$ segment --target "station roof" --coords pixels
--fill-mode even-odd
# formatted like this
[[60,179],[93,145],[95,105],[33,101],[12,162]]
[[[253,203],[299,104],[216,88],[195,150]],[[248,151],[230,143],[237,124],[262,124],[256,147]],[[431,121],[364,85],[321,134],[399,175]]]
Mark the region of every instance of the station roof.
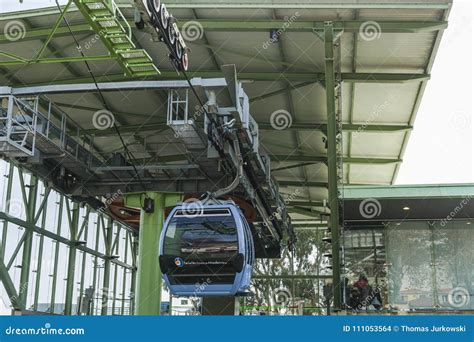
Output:
[[344,216],[346,221],[350,222],[385,221],[396,220],[400,221],[411,220],[449,220],[470,219],[474,218],[474,184],[428,184],[424,185],[403,185],[381,186],[348,186],[344,188]]
[[[273,172],[283,192],[290,194],[297,188],[300,211],[294,213],[296,218],[317,216],[321,201],[327,199],[327,168],[324,162],[326,151],[323,139],[326,120],[326,101],[324,85],[324,45],[314,31],[326,21],[333,21],[336,28],[343,29],[336,54],[342,82],[340,103],[342,121],[344,166],[343,179],[346,184],[394,184],[431,70],[452,4],[452,0],[378,1],[341,0],[335,1],[309,0],[288,1],[278,0],[268,1],[232,0],[208,1],[167,0],[166,4],[183,29],[194,22],[201,28],[196,39],[192,35],[186,42],[191,49],[189,77],[222,77],[220,65],[235,64],[238,74],[251,101],[251,113],[260,126],[260,145],[271,156]],[[0,28],[2,32],[8,23],[15,20],[23,23],[26,29],[23,38],[12,42],[4,34],[0,36],[0,81],[2,85],[19,87],[92,82],[69,33],[64,26],[60,26],[44,51],[40,63],[33,61],[47,39],[52,25],[60,15],[56,7],[47,8],[0,14]],[[156,157],[161,162],[173,161],[184,150],[173,142],[173,134],[166,126],[166,92],[161,89],[140,89],[105,91],[105,96],[137,159]],[[88,91],[69,93],[56,93],[46,95],[84,129],[95,135],[95,146],[104,154],[120,149],[120,141],[112,131],[94,129],[92,115],[103,107],[96,93]],[[66,16],[89,59],[92,70],[100,82],[117,82],[130,80],[77,10],[71,6]],[[164,45],[151,39],[150,35],[132,27],[134,40],[137,46],[146,50],[156,63],[162,74],[146,80],[162,80],[179,79],[168,60]],[[283,109],[292,115],[292,124],[284,130],[275,130],[271,124],[271,114]],[[116,1],[127,19],[132,22],[134,12],[131,0]],[[277,40],[270,41],[271,29],[281,30]],[[26,60],[13,59],[9,54],[20,56]]]

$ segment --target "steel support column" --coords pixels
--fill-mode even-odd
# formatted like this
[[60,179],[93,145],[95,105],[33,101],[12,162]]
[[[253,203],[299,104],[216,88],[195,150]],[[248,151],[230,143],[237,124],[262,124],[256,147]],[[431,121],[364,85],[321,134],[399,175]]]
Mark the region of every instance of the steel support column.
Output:
[[9,274],[8,270],[3,261],[3,259],[0,259],[0,279],[8,295],[13,309],[15,310],[19,310],[24,309],[24,307],[20,300],[14,284]]
[[337,170],[337,145],[336,136],[337,132],[335,88],[336,84],[335,79],[334,48],[334,30],[332,22],[326,22],[324,26],[325,64],[325,81],[326,95],[327,117],[327,143],[328,187],[330,214],[329,227],[331,231],[332,241],[333,282],[333,286],[334,306],[336,310],[341,308],[340,256],[340,245],[339,208]]
[[[136,282],[135,299],[135,315],[160,315],[161,301],[162,275],[158,265],[159,249],[159,242],[161,231],[164,221],[164,209],[169,206],[173,206],[181,199],[181,195],[176,193],[163,193],[153,192],[146,195],[154,200],[154,211],[151,213],[147,213],[141,210],[140,226],[139,233],[138,260],[137,259],[138,269]],[[145,196],[145,193],[135,193],[125,195],[125,205],[132,207],[141,207]]]
[[137,270],[138,248],[138,243],[139,237],[135,234],[133,234],[132,239],[131,246],[132,258],[132,262],[133,268],[131,271],[130,294],[131,292],[129,314],[133,314],[135,312],[136,294],[136,288]]
[[[105,226],[105,221],[102,216],[101,220],[102,222],[102,227],[105,233],[105,243],[106,255],[104,259],[104,270],[103,283],[101,297],[101,315],[105,316],[108,312],[108,305],[110,290],[110,275],[112,252],[113,223],[112,219],[107,221],[107,226]],[[112,299],[115,300],[115,298]]]
[[66,206],[68,210],[68,217],[70,233],[70,238],[68,262],[67,272],[66,293],[64,312],[65,315],[72,315],[72,304],[74,287],[75,275],[76,253],[76,243],[78,227],[79,217],[79,203],[74,203],[71,211],[69,204],[68,199],[66,199]]
[[[23,308],[27,308],[27,303],[29,282],[31,259],[31,254],[32,250],[34,229],[30,226],[25,226],[25,232],[26,236],[23,245],[23,249],[21,269],[20,279],[19,296],[20,301]],[[31,176],[29,187],[28,199],[25,201],[27,222],[30,223],[34,222],[38,182],[37,177]],[[23,175],[20,170],[20,180],[23,184]],[[22,189],[23,193],[26,190]]]

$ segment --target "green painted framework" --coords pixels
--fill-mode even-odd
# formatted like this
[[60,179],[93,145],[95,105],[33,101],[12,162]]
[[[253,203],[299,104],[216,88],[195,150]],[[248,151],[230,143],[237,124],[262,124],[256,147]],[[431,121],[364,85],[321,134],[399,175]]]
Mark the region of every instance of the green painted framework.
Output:
[[[78,315],[79,299],[90,285],[95,290],[92,302],[88,311],[81,314],[103,315],[118,314],[131,314],[134,309],[134,293],[136,273],[136,262],[138,238],[136,233],[130,228],[114,221],[104,213],[95,211],[87,205],[82,205],[61,194],[24,170],[10,163],[0,161],[5,168],[5,184],[2,195],[0,217],[0,275],[9,303],[14,310],[40,311],[70,315]],[[49,281],[46,301],[40,302],[40,293],[45,293],[45,274],[48,270]],[[47,246],[51,246],[49,260]],[[50,213],[53,207],[56,213]],[[89,272],[88,280],[85,272]]]
[[[336,120],[332,117],[335,112],[335,97],[334,88],[336,84],[333,56],[334,50],[333,39],[337,30],[357,34],[363,21],[352,20],[350,21],[316,22],[299,21],[290,29],[296,31],[317,32],[324,38],[326,57],[326,72],[261,72],[241,73],[237,74],[240,79],[262,81],[279,80],[284,75],[286,80],[293,81],[319,82],[324,81],[327,93],[328,123],[324,128],[328,136],[329,147],[327,156],[296,156],[297,160],[289,160],[282,155],[281,160],[310,163],[315,162],[327,162],[329,169],[329,176],[328,183],[312,184],[312,186],[327,186],[329,190],[329,205],[331,209],[330,225],[333,243],[332,252],[334,263],[333,280],[335,295],[335,308],[340,307],[341,301],[340,295],[339,242],[339,219],[337,203],[339,199],[337,184],[336,163],[337,159],[335,129]],[[412,74],[370,74],[356,73],[354,69],[353,73],[341,73],[339,81],[350,83],[390,83],[419,82],[422,89],[429,78],[429,67],[424,73]],[[237,21],[227,20],[198,20],[206,31],[264,31],[274,28],[279,29],[284,22],[276,20],[254,21],[242,23]],[[447,26],[447,21],[420,22],[410,21],[379,21],[382,32],[414,33],[421,32],[436,32],[441,33]],[[398,159],[382,160],[354,159],[349,155],[344,161],[348,163],[394,163],[398,165],[401,161],[403,150]],[[189,72],[190,77],[222,77],[222,72],[213,70],[204,70],[206,71]],[[47,34],[43,28],[31,30],[24,39],[39,39]],[[74,25],[73,30],[77,33],[91,33],[91,29],[86,25]],[[91,80],[87,78],[75,78],[56,82],[61,83],[86,82]],[[158,77],[162,79],[176,79],[174,72],[165,71]],[[106,79],[110,81],[125,79],[122,75],[109,75]],[[411,119],[409,124],[400,130],[407,131],[405,137],[409,135],[412,125]],[[68,33],[59,28],[56,31],[57,37]],[[20,64],[25,62],[11,57],[15,59],[14,63]],[[189,2],[176,7],[189,7]],[[356,131],[358,127],[353,127],[348,131]],[[353,125],[352,116],[349,125]],[[0,41],[6,37],[0,36]],[[440,33],[436,39],[439,41]],[[274,157],[277,161],[279,156]],[[394,131],[400,129],[396,127]],[[187,20],[183,19],[183,23]]]

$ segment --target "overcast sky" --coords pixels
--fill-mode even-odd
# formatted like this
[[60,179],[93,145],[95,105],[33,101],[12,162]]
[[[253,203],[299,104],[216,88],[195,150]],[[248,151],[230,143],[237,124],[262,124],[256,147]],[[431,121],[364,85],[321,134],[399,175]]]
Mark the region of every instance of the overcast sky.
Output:
[[[445,32],[431,74],[431,79],[428,83],[404,157],[397,180],[397,184],[436,183],[461,183],[474,182],[474,128],[472,115],[473,103],[473,87],[472,83],[473,67],[473,34],[472,25],[473,11],[472,0],[455,0],[449,18],[449,27]],[[0,0],[0,11],[8,11],[55,5],[55,0],[24,0],[20,5],[18,0]]]
[[416,183],[451,183],[474,182],[473,110],[473,46],[472,42],[473,38],[472,21],[473,15],[472,0],[455,0],[449,18],[449,27],[445,32],[431,72],[431,78],[426,88],[416,119],[414,126],[397,180],[397,184]]

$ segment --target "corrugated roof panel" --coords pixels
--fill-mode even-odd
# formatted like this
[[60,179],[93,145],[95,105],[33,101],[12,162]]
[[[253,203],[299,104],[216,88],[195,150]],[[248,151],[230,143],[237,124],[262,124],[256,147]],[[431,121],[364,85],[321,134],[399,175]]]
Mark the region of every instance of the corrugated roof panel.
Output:
[[374,164],[352,164],[350,168],[350,173],[349,177],[351,184],[390,184],[393,173],[395,169],[395,165],[393,164],[382,165]]
[[[268,73],[269,80],[263,81],[244,80],[244,88],[250,99],[283,89],[289,84],[294,88],[305,81],[287,81],[285,72],[301,72],[304,77],[308,73],[324,73],[324,45],[314,32],[283,31],[279,43],[269,43],[270,31],[241,32],[229,30],[205,30],[202,38],[188,43],[190,49],[190,71],[219,70],[208,48],[213,48],[218,63],[236,65],[238,71]],[[182,22],[203,18],[219,20],[234,19],[240,22],[290,17],[297,13],[296,21],[354,20],[377,21],[395,20],[404,21],[420,21],[445,20],[451,2],[446,0],[388,1],[370,2],[371,6],[386,8],[367,8],[369,3],[351,0],[332,2],[324,0],[311,0],[306,3],[314,7],[326,6],[326,8],[299,9],[199,8],[171,8],[171,12]],[[373,39],[366,39],[356,32],[343,32],[340,42],[342,73],[405,73],[424,74],[432,57],[438,32],[390,33],[383,31]],[[325,153],[322,132],[307,130],[271,130],[271,114],[281,109],[292,113],[294,123],[324,123],[326,119],[326,96],[323,84],[316,83],[290,90],[292,104],[286,91],[251,103],[251,112],[257,121],[268,128],[261,130],[261,145],[273,155],[314,156]],[[342,123],[377,126],[387,124],[407,125],[413,116],[422,83],[418,80],[404,83],[356,83],[344,82],[342,86]],[[356,158],[380,157],[398,159],[408,135],[405,131],[369,133],[344,131],[342,144],[345,156]],[[107,99],[115,109],[123,113],[121,119],[126,124],[138,124],[148,121],[146,114],[153,113],[160,104],[160,92],[139,90],[131,92],[107,92]],[[68,63],[78,76],[67,70],[65,64],[52,64],[32,65],[19,72],[20,83],[48,83],[57,79],[77,80],[88,76],[84,63]],[[396,172],[396,164],[362,164],[344,164],[344,178],[353,184],[390,184]],[[149,35],[139,31],[132,25],[135,42],[147,51],[162,71],[172,70],[165,45],[151,40]],[[324,163],[319,163],[275,172],[277,179],[304,180],[305,175],[312,181],[327,180],[327,168]],[[137,132],[143,137],[147,136],[149,150],[161,147],[167,155],[182,154],[184,147],[169,143],[174,135],[167,130],[156,134]],[[32,55],[32,51],[42,48],[39,39],[2,45],[2,49],[27,57]],[[101,106],[92,94],[56,94],[53,98],[66,103],[77,103],[85,107]],[[96,76],[122,75],[123,71],[116,62],[90,62]],[[107,53],[101,42],[88,44],[93,36],[76,32],[89,57]],[[64,56],[78,56],[71,37],[67,35],[51,41]],[[56,19],[58,14],[42,16],[39,11],[32,16],[28,15],[30,24],[37,28],[50,28]],[[67,110],[71,116],[86,128],[91,128],[92,109]],[[326,188],[301,188],[301,198],[320,199],[328,198]],[[114,136],[96,139],[99,148],[110,149],[120,144]],[[70,12],[66,15],[71,24],[85,24],[79,12]],[[165,110],[159,110],[153,117],[154,122],[163,122],[167,116]],[[273,168],[297,165],[295,161],[273,162]],[[122,10],[129,20],[133,20],[133,8]],[[271,4],[289,6],[291,2],[275,0]],[[18,66],[2,66],[5,71],[18,71]],[[226,3],[237,6],[239,2],[219,1],[219,6]],[[137,153],[144,155],[143,147],[137,145]],[[298,188],[292,187],[284,190],[288,193]],[[196,100],[191,99],[190,106],[197,105]],[[177,0],[169,0],[167,4],[180,2]],[[210,46],[203,45],[206,37]],[[256,2],[247,1],[250,7]],[[2,32],[5,22],[0,22]],[[298,138],[300,142],[299,150],[296,144]],[[3,83],[11,85],[15,80]],[[48,13],[55,13],[53,7]],[[197,6],[195,2],[187,5]]]
[[396,132],[388,134],[373,133],[369,133],[361,131],[352,135],[351,155],[356,156],[378,157],[383,158],[387,157],[390,158],[397,158],[399,154],[401,145],[403,141],[405,134],[404,132]]
[[357,123],[394,123],[407,124],[411,115],[416,98],[418,89],[420,85],[418,81],[400,84],[385,84],[363,83],[356,84],[355,89],[355,95],[353,121]]

